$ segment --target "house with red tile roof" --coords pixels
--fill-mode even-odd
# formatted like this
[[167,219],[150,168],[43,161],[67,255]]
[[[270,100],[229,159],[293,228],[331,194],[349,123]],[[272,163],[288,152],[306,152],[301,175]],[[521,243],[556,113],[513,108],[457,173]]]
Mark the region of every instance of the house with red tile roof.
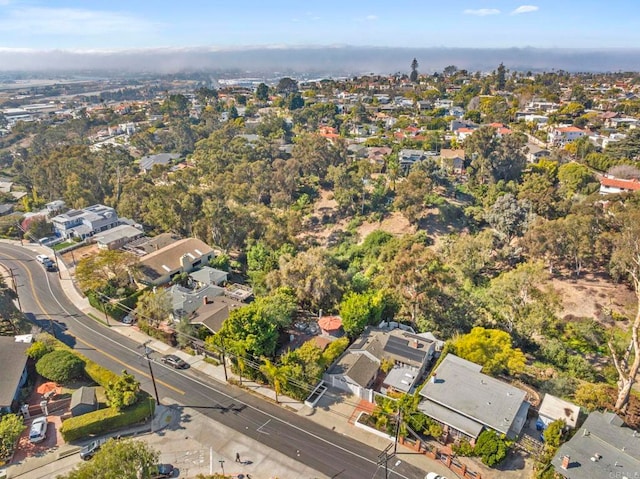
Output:
[[586,131],[574,126],[566,126],[564,127],[558,127],[554,128],[549,132],[548,137],[548,142],[556,146],[563,146],[582,137],[588,133]]
[[600,180],[600,194],[604,195],[609,194],[614,194],[628,192],[634,192],[640,190],[640,181],[637,179],[622,179],[609,176],[603,176]]

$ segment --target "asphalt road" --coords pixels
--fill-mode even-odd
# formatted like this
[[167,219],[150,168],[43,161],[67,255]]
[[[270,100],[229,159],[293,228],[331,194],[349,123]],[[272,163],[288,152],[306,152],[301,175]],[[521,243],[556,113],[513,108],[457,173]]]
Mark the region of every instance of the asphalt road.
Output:
[[[377,465],[380,452],[360,442],[339,434],[281,407],[255,397],[239,388],[216,381],[195,371],[175,371],[154,360],[152,364],[157,383],[160,397],[172,397],[187,407],[196,409],[208,417],[264,444],[332,478],[352,479],[383,478],[384,470]],[[26,249],[7,244],[0,244],[0,259],[4,265],[13,269],[18,286],[22,310],[45,330],[51,331],[52,326],[58,338],[101,365],[118,372],[125,369],[136,376],[146,391],[153,395],[153,389],[147,367],[147,361],[142,357],[140,345],[86,316],[68,300],[61,287],[57,273],[47,272],[35,259],[36,254]],[[424,472],[404,461],[396,465],[398,457],[389,462],[389,478],[417,479],[424,477]],[[346,420],[340,417],[335,420]]]

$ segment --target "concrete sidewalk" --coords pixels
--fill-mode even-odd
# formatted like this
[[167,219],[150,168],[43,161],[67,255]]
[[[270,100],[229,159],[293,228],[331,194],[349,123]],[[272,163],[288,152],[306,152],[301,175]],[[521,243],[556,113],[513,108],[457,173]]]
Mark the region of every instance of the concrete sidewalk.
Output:
[[[341,397],[322,398],[316,408],[311,408],[296,400],[279,394],[277,399],[281,405],[323,426],[331,429],[343,435],[353,438],[381,451],[389,445],[389,441],[364,430],[354,426],[349,421],[355,409],[357,400],[352,397]],[[147,335],[134,326],[130,326],[111,320],[111,329],[141,344],[148,342],[148,347],[161,354],[175,354],[190,364],[190,367],[211,378],[222,383],[226,382],[223,367],[205,362],[202,356],[194,356],[172,347]],[[102,321],[104,314],[91,306],[86,298],[79,293],[65,264],[59,261],[62,288],[70,301],[84,313]],[[407,462],[425,471],[434,471],[447,477],[455,477],[455,474],[443,465],[421,454],[417,454],[404,446],[398,445],[398,456],[393,459],[394,463],[399,460]],[[275,393],[272,389],[251,381],[243,380],[243,388],[275,403]],[[53,255],[51,249],[32,243],[24,246],[37,254]],[[239,383],[240,378],[227,369],[227,376]],[[279,477],[297,477],[283,475]],[[10,240],[0,240],[6,242]]]

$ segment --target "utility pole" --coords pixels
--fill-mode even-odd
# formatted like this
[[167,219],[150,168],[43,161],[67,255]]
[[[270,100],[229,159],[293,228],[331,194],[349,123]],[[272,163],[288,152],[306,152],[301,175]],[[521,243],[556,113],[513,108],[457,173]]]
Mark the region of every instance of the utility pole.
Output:
[[392,457],[389,453],[389,451],[393,446],[393,444],[389,444],[378,456],[378,460],[377,465],[380,466],[384,464],[385,472],[385,479],[388,479],[388,460]]
[[59,265],[57,251],[54,250],[54,260],[55,258],[56,267],[58,274],[59,279],[62,279]]
[[16,297],[18,305],[19,311],[22,312],[22,309],[19,296],[18,289],[18,285],[16,281],[14,273],[12,268],[9,268],[10,273],[12,280],[14,290],[16,294]]
[[160,402],[156,383],[151,364],[151,359],[149,355],[152,350],[146,346],[152,341],[150,340],[143,343],[144,350],[144,354],[147,360],[149,370],[153,385],[157,405],[160,405]]
[[107,312],[106,308],[107,300],[101,297],[100,300],[105,318],[106,323],[108,327],[112,327],[111,326]]

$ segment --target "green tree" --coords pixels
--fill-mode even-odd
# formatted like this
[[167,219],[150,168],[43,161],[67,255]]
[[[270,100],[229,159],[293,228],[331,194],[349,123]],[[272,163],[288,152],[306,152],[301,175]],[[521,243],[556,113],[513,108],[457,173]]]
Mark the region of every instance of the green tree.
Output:
[[487,221],[500,236],[507,245],[511,243],[512,239],[523,234],[526,230],[530,221],[530,212],[531,206],[529,202],[525,200],[519,201],[512,193],[508,193],[499,197],[495,202],[485,217]]
[[497,90],[501,91],[505,89],[506,83],[506,69],[503,63],[500,63],[497,70],[496,79],[496,86]]
[[257,86],[255,94],[257,100],[263,102],[264,102],[268,101],[269,97],[269,90],[268,86],[264,83],[261,83]]
[[505,330],[522,338],[530,338],[533,334],[541,332],[548,323],[555,319],[555,314],[559,307],[558,298],[548,281],[549,275],[542,262],[529,262],[518,265],[515,269],[501,273],[498,277],[491,280],[487,289],[481,293],[487,309],[487,322],[502,326]]
[[156,291],[148,290],[143,292],[138,299],[135,310],[135,315],[139,318],[151,324],[152,326],[157,327],[161,322],[169,319],[169,316],[172,311],[171,297],[166,289],[157,289]]
[[562,190],[566,197],[572,197],[574,194],[585,193],[588,184],[594,181],[593,175],[587,166],[572,162],[560,166],[558,170],[558,177]]
[[109,383],[105,388],[105,393],[109,406],[119,410],[135,404],[139,398],[140,388],[140,384],[133,375],[130,374],[124,369],[117,380],[109,382]]
[[418,59],[414,58],[411,63],[411,72],[409,78],[411,82],[416,83],[417,83],[418,79],[418,69],[419,65],[417,60]]
[[260,370],[265,376],[274,389],[276,402],[279,403],[278,397],[282,394],[282,389],[287,383],[288,378],[286,369],[273,363],[268,359],[264,358],[264,364],[260,368]]
[[75,379],[82,377],[84,373],[84,362],[74,354],[65,350],[55,350],[41,357],[36,364],[36,371],[42,376],[50,380],[63,384]]
[[96,453],[91,461],[84,462],[75,469],[63,476],[57,476],[61,479],[150,479],[154,471],[154,466],[158,463],[159,453],[145,442],[140,440],[120,439],[121,440],[109,439]]
[[85,291],[100,291],[105,289],[110,284],[116,287],[124,287],[130,284],[130,272],[135,271],[135,266],[139,260],[132,254],[116,250],[102,250],[96,254],[80,260],[76,267],[76,279],[81,288]]
[[340,299],[344,282],[344,275],[336,265],[334,261],[323,248],[312,248],[307,251],[300,253],[293,257],[289,254],[282,255],[279,259],[279,269],[268,274],[266,280],[268,286],[273,290],[284,285],[292,289],[299,304],[317,310],[321,308],[328,309]]
[[628,405],[630,394],[640,368],[640,234],[640,211],[636,209],[619,214],[620,230],[614,240],[614,248],[610,268],[613,274],[630,281],[634,289],[636,296],[637,311],[631,327],[631,336],[628,346],[622,351],[614,347],[614,343],[610,340],[609,345],[614,365],[618,374],[618,394],[615,405],[616,411],[625,411]]
[[367,325],[374,325],[380,322],[383,309],[383,295],[381,291],[378,292],[350,293],[345,296],[340,304],[339,309],[340,315],[342,319],[343,329],[350,338],[355,338],[360,335]]
[[401,181],[398,185],[394,202],[394,207],[402,213],[412,223],[417,223],[422,217],[428,205],[429,194],[432,192],[432,181],[426,171],[420,168],[413,168],[404,181]]
[[11,456],[18,439],[25,427],[22,416],[15,414],[7,414],[0,417],[0,463],[8,460]]
[[520,349],[513,348],[510,335],[505,331],[480,327],[474,327],[469,334],[460,336],[451,343],[456,355],[482,366],[485,373],[495,375],[503,373],[518,374],[523,372],[526,362],[526,358]]
[[298,83],[294,80],[288,77],[285,77],[280,79],[276,87],[276,91],[281,94],[287,95],[299,92],[298,91]]

